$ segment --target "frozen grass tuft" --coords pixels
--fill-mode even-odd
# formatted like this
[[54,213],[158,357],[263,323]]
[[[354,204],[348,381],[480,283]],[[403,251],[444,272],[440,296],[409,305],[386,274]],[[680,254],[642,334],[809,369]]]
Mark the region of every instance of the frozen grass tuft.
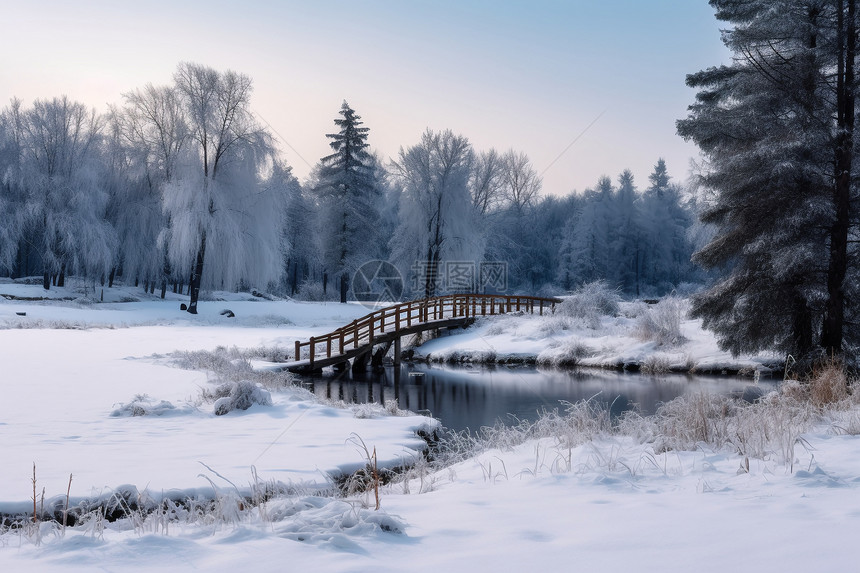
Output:
[[593,350],[580,340],[576,338],[572,338],[566,340],[556,347],[548,348],[540,353],[537,357],[537,364],[542,366],[563,367],[572,367],[578,365],[583,359],[592,355]]
[[341,402],[337,405],[340,407],[351,409],[355,418],[360,419],[370,419],[393,416],[397,417],[414,416],[415,414],[408,410],[400,409],[396,400],[386,400],[384,406],[376,403],[348,404]]
[[848,403],[857,396],[850,391],[851,385],[844,366],[838,359],[830,358],[818,363],[807,376],[800,380],[786,380],[782,385],[783,391],[799,401],[809,402],[821,409],[831,409]]
[[666,297],[657,304],[647,309],[636,318],[636,333],[639,339],[645,341],[652,341],[661,346],[676,346],[684,342],[680,328],[682,319],[687,314],[684,301],[675,297]]
[[595,329],[600,326],[600,317],[605,316],[616,316],[619,311],[620,296],[617,290],[611,289],[606,281],[596,281],[581,286],[571,295],[563,300],[556,310],[556,314],[584,321],[590,328]]
[[573,330],[576,326],[577,320],[567,316],[557,315],[550,315],[541,322],[538,328],[538,333],[544,337],[548,337],[557,335],[565,331]]
[[643,374],[654,375],[666,374],[672,369],[668,358],[663,356],[649,355],[642,363],[640,369]]
[[159,416],[183,413],[187,412],[189,408],[178,408],[169,401],[160,400],[156,400],[146,394],[138,394],[129,403],[121,403],[114,408],[111,412],[111,417],[138,416],[145,416],[152,415]]
[[818,407],[822,407],[841,402],[847,399],[849,395],[849,382],[845,370],[837,360],[831,358],[813,371],[808,382],[810,401]]

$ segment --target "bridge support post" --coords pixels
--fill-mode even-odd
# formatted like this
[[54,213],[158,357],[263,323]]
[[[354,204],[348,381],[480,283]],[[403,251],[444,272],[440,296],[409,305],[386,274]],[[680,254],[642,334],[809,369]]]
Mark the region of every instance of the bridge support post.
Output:
[[355,357],[352,364],[351,371],[355,374],[364,373],[367,369],[367,365],[372,353],[372,346],[371,349],[366,352]]
[[401,361],[401,337],[397,336],[394,340],[394,360],[393,358],[395,368],[399,368]]

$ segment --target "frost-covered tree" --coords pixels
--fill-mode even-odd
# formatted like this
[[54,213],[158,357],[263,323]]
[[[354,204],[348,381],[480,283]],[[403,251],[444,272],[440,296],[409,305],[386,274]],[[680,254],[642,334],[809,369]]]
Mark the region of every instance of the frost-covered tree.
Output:
[[650,185],[640,199],[638,209],[642,246],[638,266],[641,283],[656,287],[657,293],[664,293],[676,286],[692,273],[690,260],[692,253],[691,244],[686,232],[692,225],[691,213],[682,204],[681,189],[672,183],[664,161],[661,157],[649,177]]
[[568,219],[564,233],[559,243],[557,281],[566,290],[599,279],[632,296],[663,295],[681,283],[695,279],[689,259],[692,251],[687,233],[693,221],[688,210],[682,203],[680,189],[670,183],[664,162],[660,160],[654,172],[659,174],[655,187],[655,174],[651,175],[652,186],[642,194],[637,191],[632,173],[627,169],[619,175],[617,189],[608,177],[602,177],[594,189],[587,190],[581,198],[576,214]]
[[283,285],[283,292],[294,297],[316,259],[315,241],[310,240],[314,236],[315,213],[301,185],[292,172],[292,168],[282,162],[276,162],[269,182],[283,198],[284,208],[282,227],[282,255],[284,264]]
[[488,151],[476,153],[470,181],[470,190],[473,207],[478,214],[483,216],[497,208],[502,202],[503,186],[505,178],[503,157],[493,148]]
[[543,276],[541,257],[536,256],[543,241],[541,237],[543,230],[535,226],[536,214],[534,210],[542,182],[525,153],[509,150],[501,156],[499,199],[496,210],[488,214],[488,248],[493,254],[494,260],[506,262],[510,283],[530,290],[542,286]]
[[574,277],[573,282],[576,286],[607,278],[610,261],[610,229],[613,210],[613,196],[614,190],[610,177],[602,176],[595,189],[586,190],[582,207],[570,222],[566,238],[570,261],[570,274]]
[[542,180],[532,165],[526,153],[510,150],[502,156],[502,185],[504,200],[519,214],[536,199],[542,186]]
[[24,199],[21,187],[21,158],[20,131],[15,124],[15,118],[19,116],[20,101],[13,100],[10,107],[0,112],[0,215],[3,219],[3,223],[0,227],[0,270],[12,272],[15,265],[23,230],[19,219],[23,212]]
[[282,205],[279,197],[263,184],[263,172],[271,166],[274,149],[270,135],[256,123],[250,108],[252,85],[250,77],[232,71],[220,72],[198,64],[182,63],[173,77],[188,127],[189,139],[179,156],[175,173],[165,184],[163,208],[171,223],[164,236],[173,268],[190,270],[190,300],[188,311],[196,314],[201,284],[224,288],[234,288],[242,281],[254,280],[265,284],[279,276],[283,269],[280,259]]
[[846,343],[857,344],[856,332],[846,339],[846,314],[856,305],[856,277],[849,275],[849,239],[856,217],[850,206],[854,192],[855,60],[857,28],[855,0],[711,0],[718,18],[731,26],[722,37],[734,56],[732,63],[688,75],[687,84],[700,90],[687,118],[678,122],[679,134],[696,142],[708,158],[710,169],[703,181],[715,194],[703,213],[703,220],[719,228],[713,240],[694,255],[697,262],[711,268],[733,263],[731,273],[694,300],[693,313],[718,334],[722,346],[736,353],[771,348],[802,357],[818,346],[830,353],[841,353]]
[[166,244],[157,239],[170,225],[169,218],[162,208],[162,193],[165,185],[175,177],[180,154],[188,141],[188,127],[178,91],[174,86],[155,86],[149,84],[124,95],[125,107],[115,112],[115,123],[120,145],[126,159],[126,184],[116,192],[115,223],[120,236],[120,252],[123,275],[139,280],[160,282],[163,298],[168,280],[172,279],[177,283],[177,277],[173,277]]
[[413,288],[427,297],[437,294],[443,262],[475,262],[480,260],[484,247],[484,242],[477,224],[469,190],[469,181],[472,171],[474,156],[471,145],[467,138],[449,131],[435,132],[428,129],[422,136],[419,143],[406,149],[401,148],[398,159],[394,165],[398,184],[401,190],[399,204],[399,225],[391,241],[392,256],[402,271],[413,270],[417,280]]
[[66,271],[93,278],[106,275],[113,264],[116,241],[115,233],[105,216],[109,196],[105,187],[102,151],[103,118],[82,104],[62,97],[49,100],[36,100],[31,108],[24,109],[14,104],[9,113],[14,127],[20,157],[16,184],[23,196],[19,223],[24,232],[21,240],[33,248],[41,262],[44,288],[49,289],[51,275],[57,275],[61,287]]
[[613,198],[613,205],[609,231],[609,243],[611,264],[608,279],[624,291],[639,296],[641,292],[642,280],[640,264],[643,250],[641,229],[642,221],[639,202],[632,172],[626,169],[619,177],[617,189]]
[[363,126],[360,116],[344,101],[339,113],[342,117],[334,120],[340,131],[328,135],[333,153],[321,159],[316,188],[320,201],[324,260],[325,266],[339,282],[341,301],[346,303],[349,277],[362,263],[379,257],[377,227],[380,192],[376,179],[373,159],[368,150],[367,140],[369,128]]

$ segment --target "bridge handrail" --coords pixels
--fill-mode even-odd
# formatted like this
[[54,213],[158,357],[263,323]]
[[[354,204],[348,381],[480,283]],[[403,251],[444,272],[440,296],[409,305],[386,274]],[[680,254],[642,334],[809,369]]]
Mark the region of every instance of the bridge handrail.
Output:
[[[521,295],[464,294],[451,294],[404,302],[376,310],[329,333],[312,337],[307,342],[295,341],[295,361],[301,360],[301,351],[303,347],[310,347],[309,360],[313,364],[317,345],[324,344],[326,357],[330,358],[335,349],[337,354],[343,354],[349,348],[355,349],[366,344],[372,344],[376,332],[386,334],[386,326],[393,326],[395,333],[416,324],[428,324],[445,319],[446,315],[452,318],[466,318],[507,313],[521,310],[534,313],[536,306],[542,316],[545,307],[554,312],[555,305],[562,301],[556,298]],[[393,318],[393,322],[386,321]]]

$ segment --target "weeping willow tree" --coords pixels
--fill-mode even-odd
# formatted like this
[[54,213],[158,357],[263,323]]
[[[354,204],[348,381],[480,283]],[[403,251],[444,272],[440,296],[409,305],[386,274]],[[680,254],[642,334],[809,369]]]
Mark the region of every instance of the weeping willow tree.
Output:
[[175,175],[164,186],[164,212],[170,217],[170,226],[165,235],[169,258],[175,268],[190,269],[190,301],[187,312],[196,313],[201,284],[222,288],[234,288],[241,280],[253,280],[265,283],[277,279],[282,271],[280,260],[281,212],[280,197],[265,185],[265,174],[270,171],[275,151],[271,136],[257,124],[250,109],[251,79],[233,71],[221,72],[198,64],[184,63],[179,66],[174,78],[188,128],[188,142],[179,156]]

